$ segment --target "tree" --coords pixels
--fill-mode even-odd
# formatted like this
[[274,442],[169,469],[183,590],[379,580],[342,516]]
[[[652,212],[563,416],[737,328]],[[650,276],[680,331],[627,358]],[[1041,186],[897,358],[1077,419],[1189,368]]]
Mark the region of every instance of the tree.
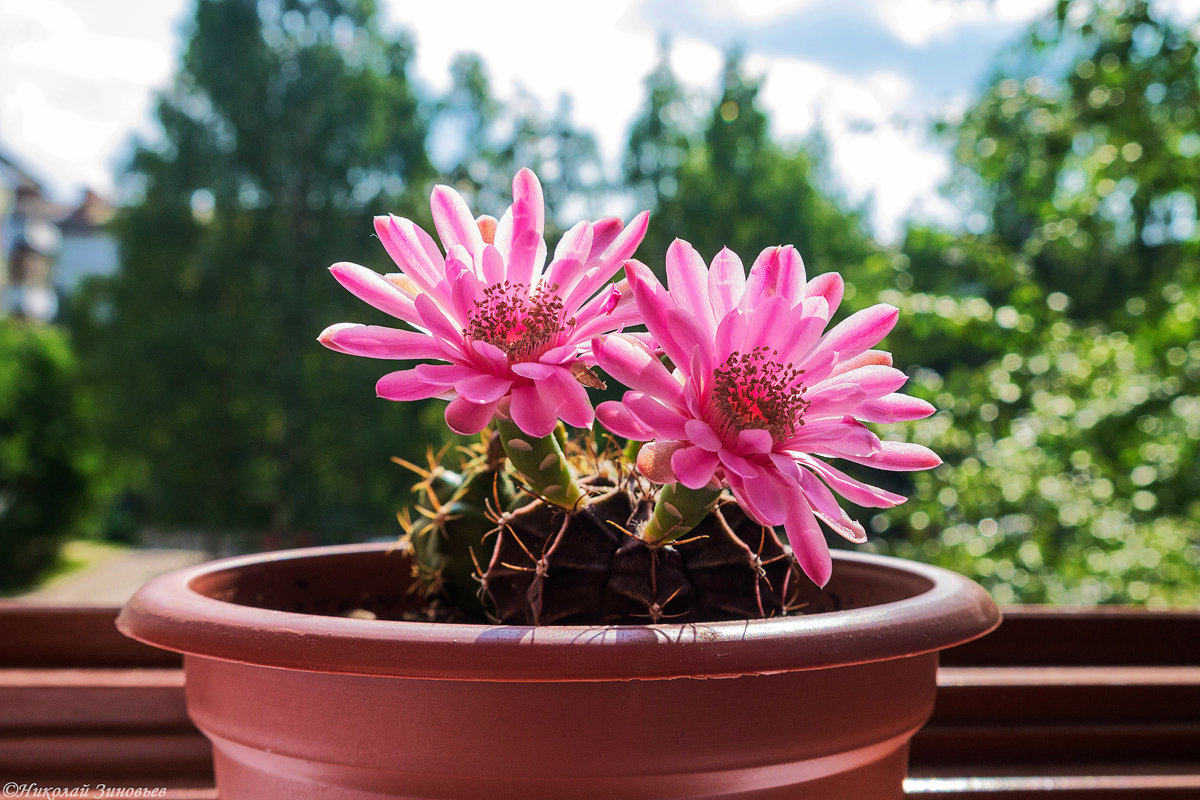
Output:
[[502,209],[510,202],[512,177],[522,166],[532,169],[541,179],[548,215],[548,235],[552,238],[589,212],[599,196],[606,190],[599,151],[592,135],[574,126],[569,97],[561,96],[553,113],[548,115],[533,96],[521,91],[511,104],[499,103],[494,97],[485,64],[477,54],[467,53],[457,56],[451,65],[452,87],[438,103],[435,121],[435,139],[444,146],[443,159],[448,165],[441,170],[444,180],[466,195],[476,208]]
[[721,247],[728,246],[749,264],[763,248],[780,244],[795,244],[803,255],[811,275],[836,269],[848,271],[850,280],[875,284],[862,267],[876,251],[858,212],[848,209],[828,188],[830,183],[821,171],[819,139],[811,139],[804,148],[782,147],[770,139],[769,120],[757,103],[759,81],[744,74],[738,52],[727,56],[720,93],[698,135],[688,136],[688,130],[702,127],[678,120],[678,99],[673,97],[675,82],[665,56],[648,82],[649,93],[646,108],[631,134],[628,160],[659,195],[652,226],[641,249],[649,265],[660,270],[662,255],[675,236],[686,238],[707,258],[712,258]]
[[57,328],[14,319],[0,318],[0,554],[0,588],[11,589],[27,585],[56,560],[63,540],[83,533],[93,497],[96,453],[76,390],[77,366],[67,335]]
[[1127,297],[1177,280],[1176,269],[1200,250],[1200,228],[1196,225],[1200,188],[1200,68],[1197,43],[1187,29],[1154,14],[1145,0],[1105,3],[1094,0],[1063,0],[1001,64],[991,85],[955,131],[964,184],[976,191],[997,241],[1031,265],[1031,279],[1049,291],[1060,291],[1072,298],[1071,314],[1077,318],[1121,322]]
[[138,194],[117,223],[123,269],[94,299],[85,327],[88,360],[110,447],[123,456],[128,481],[146,499],[148,515],[157,522],[209,527],[307,529],[334,535],[388,517],[397,499],[398,474],[381,468],[389,455],[415,456],[423,445],[413,413],[372,397],[379,366],[329,354],[314,341],[328,323],[361,318],[366,309],[338,288],[323,268],[338,260],[354,260],[393,272],[370,230],[372,215],[391,211],[421,217],[431,168],[424,152],[427,118],[406,74],[413,50],[409,40],[382,31],[371,0],[199,0],[179,75],[156,109],[163,136],[157,145],[137,145],[127,178]]

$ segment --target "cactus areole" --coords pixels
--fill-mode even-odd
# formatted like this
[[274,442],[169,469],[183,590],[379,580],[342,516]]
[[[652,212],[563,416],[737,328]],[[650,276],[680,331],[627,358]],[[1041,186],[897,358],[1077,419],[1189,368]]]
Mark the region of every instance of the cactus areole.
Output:
[[[122,611],[117,627],[134,638],[185,654],[189,712],[211,742],[222,800],[433,798],[742,798],[902,798],[909,740],[932,711],[938,651],[981,635],[999,623],[996,607],[979,586],[944,570],[863,554],[830,555],[823,528],[858,543],[865,529],[841,508],[837,495],[865,507],[892,507],[905,499],[834,467],[837,460],[889,470],[922,470],[940,463],[924,446],[880,439],[868,425],[917,419],[934,412],[929,403],[897,393],[906,378],[876,346],[898,320],[893,306],[870,306],[829,327],[844,294],[835,272],[809,278],[794,247],[767,247],[747,272],[737,255],[724,249],[708,264],[681,239],[665,253],[666,287],[649,267],[633,258],[649,219],[582,221],[568,230],[548,257],[541,186],[526,169],[513,180],[513,203],[499,219],[474,216],[454,189],[436,187],[430,206],[441,245],[408,219],[379,217],[375,231],[400,271],[386,276],[354,264],[333,265],[334,278],[359,298],[404,322],[404,328],[340,323],[321,332],[320,343],[343,354],[420,362],[378,379],[378,396],[395,401],[442,399],[449,429],[472,438],[422,464],[401,463],[418,475],[418,505],[400,512],[401,541],[246,557],[183,570],[146,585]],[[611,399],[594,407],[588,392],[608,388]]]

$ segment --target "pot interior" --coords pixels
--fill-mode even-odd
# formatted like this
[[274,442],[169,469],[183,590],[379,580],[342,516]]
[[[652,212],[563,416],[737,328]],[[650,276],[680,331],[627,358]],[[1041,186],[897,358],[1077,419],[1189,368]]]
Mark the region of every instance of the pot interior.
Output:
[[[206,597],[239,605],[285,612],[326,616],[345,616],[360,610],[386,620],[424,620],[422,600],[414,591],[411,564],[405,552],[383,545],[332,552],[324,547],[310,553],[296,551],[199,574],[190,581],[189,588]],[[836,553],[832,579],[823,589],[806,582],[797,589],[804,613],[817,613],[863,608],[910,598],[928,591],[935,585],[928,577],[909,571],[841,557]]]

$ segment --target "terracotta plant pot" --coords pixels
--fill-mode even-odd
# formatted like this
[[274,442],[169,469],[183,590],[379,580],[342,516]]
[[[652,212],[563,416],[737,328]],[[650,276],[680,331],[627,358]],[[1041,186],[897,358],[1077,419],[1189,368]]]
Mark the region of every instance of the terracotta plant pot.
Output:
[[410,571],[406,557],[377,544],[292,551],[225,560],[172,573],[145,586],[122,611],[117,627],[135,639],[185,654],[188,710],[212,744],[221,800],[432,798],[606,798],[795,798],[840,800],[901,798],[910,738],[931,714],[939,650],[976,638],[999,624],[999,613],[982,588],[951,572],[895,559],[839,553],[829,587],[806,598],[815,614],[765,620],[679,625],[534,628],[375,620],[330,616],[363,607],[385,617],[406,606]]

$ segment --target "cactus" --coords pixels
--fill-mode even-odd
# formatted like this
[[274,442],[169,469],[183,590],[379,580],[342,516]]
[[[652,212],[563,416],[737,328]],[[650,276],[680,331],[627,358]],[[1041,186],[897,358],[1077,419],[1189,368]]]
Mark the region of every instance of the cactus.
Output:
[[[417,582],[427,603],[444,608],[443,618],[531,625],[560,624],[631,624],[753,618],[785,614],[794,609],[791,597],[799,575],[795,562],[771,529],[749,519],[728,496],[719,495],[696,527],[679,539],[649,542],[637,535],[650,524],[663,489],[632,473],[622,472],[616,452],[597,453],[592,439],[578,445],[550,436],[563,458],[544,479],[578,496],[570,505],[549,500],[531,477],[517,470],[505,450],[527,455],[533,450],[510,442],[517,437],[511,430],[486,436],[484,442],[466,450],[460,472],[451,472],[431,457],[428,469],[407,465],[420,474],[418,516],[406,526]],[[589,476],[581,481],[572,477],[580,472]]]

